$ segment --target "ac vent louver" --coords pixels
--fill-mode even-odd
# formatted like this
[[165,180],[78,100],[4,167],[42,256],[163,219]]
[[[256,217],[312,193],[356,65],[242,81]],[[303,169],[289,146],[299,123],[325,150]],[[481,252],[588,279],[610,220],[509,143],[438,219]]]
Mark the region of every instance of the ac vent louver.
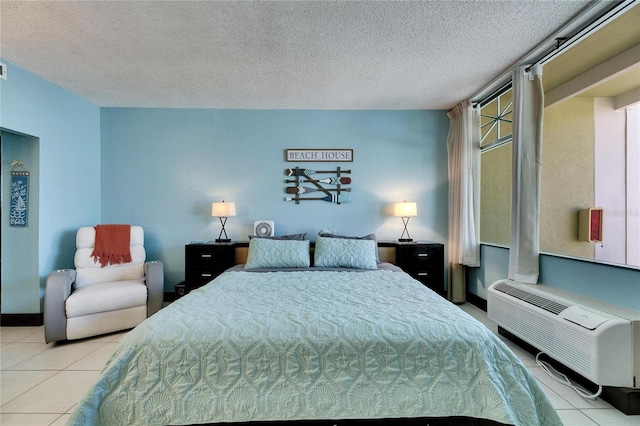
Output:
[[509,295],[513,297],[557,315],[559,315],[564,310],[568,308],[568,306],[562,304],[530,293],[507,284],[503,282],[495,286],[495,289],[501,292]]

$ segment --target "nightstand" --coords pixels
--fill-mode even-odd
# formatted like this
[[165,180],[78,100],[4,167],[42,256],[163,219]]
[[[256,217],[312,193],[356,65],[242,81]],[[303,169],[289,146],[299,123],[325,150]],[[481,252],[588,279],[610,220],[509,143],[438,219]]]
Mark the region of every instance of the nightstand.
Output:
[[442,296],[446,297],[444,282],[444,245],[439,243],[423,242],[418,242],[404,243],[398,242],[396,246],[396,264],[410,275]]
[[193,243],[185,246],[185,293],[202,286],[215,278],[227,269],[235,265],[235,243]]

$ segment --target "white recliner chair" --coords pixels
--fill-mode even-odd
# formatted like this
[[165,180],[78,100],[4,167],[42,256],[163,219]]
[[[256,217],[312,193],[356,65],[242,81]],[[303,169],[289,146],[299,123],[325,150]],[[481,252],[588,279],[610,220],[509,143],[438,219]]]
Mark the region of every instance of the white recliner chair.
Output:
[[162,308],[164,289],[163,263],[156,261],[145,262],[146,254],[144,247],[144,232],[141,226],[130,226],[130,240],[131,262],[102,267],[91,255],[94,249],[96,232],[94,227],[84,227],[79,229],[76,236],[75,270],[71,269],[56,270],[48,275],[46,283],[44,310],[45,342],[78,339],[132,328]]

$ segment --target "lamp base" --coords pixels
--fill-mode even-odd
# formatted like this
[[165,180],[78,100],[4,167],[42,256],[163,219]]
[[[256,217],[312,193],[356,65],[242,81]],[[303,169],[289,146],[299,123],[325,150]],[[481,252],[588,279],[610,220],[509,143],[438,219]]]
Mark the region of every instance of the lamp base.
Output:
[[215,239],[215,242],[218,243],[227,243],[231,242],[231,239],[222,239],[219,238]]
[[413,239],[411,238],[399,238],[398,241],[401,242],[413,242]]

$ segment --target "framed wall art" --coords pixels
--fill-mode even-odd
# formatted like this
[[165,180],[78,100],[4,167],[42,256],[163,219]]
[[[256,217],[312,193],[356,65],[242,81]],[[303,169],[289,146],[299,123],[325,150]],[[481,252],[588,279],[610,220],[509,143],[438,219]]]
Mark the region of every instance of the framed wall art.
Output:
[[[10,227],[28,227],[29,192],[29,171],[25,169],[22,162],[17,160],[11,162],[12,171],[11,169],[10,212]],[[17,168],[21,168],[25,170],[17,170]]]
[[334,170],[313,170],[299,167],[285,169],[285,175],[289,177],[285,179],[285,183],[290,185],[285,187],[285,191],[288,195],[284,201],[293,201],[298,205],[300,201],[315,200],[325,201],[337,204],[347,203],[351,202],[351,188],[344,185],[351,185],[351,178],[344,174],[351,174],[351,170],[345,170],[338,167]]

